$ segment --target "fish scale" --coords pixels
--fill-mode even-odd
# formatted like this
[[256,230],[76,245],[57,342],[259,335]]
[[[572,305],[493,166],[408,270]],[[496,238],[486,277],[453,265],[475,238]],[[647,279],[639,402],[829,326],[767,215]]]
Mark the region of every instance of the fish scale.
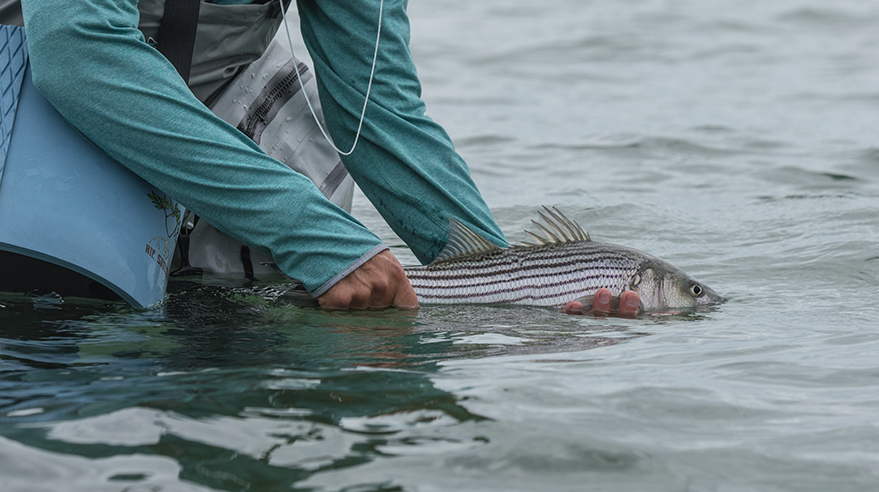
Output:
[[631,248],[593,241],[580,226],[556,209],[544,207],[544,212],[539,213],[540,222],[532,221],[540,233],[526,231],[532,242],[505,248],[495,246],[455,219],[450,220],[449,240],[446,247],[434,262],[426,266],[408,267],[403,269],[421,304],[517,304],[539,306],[561,306],[573,301],[581,301],[586,309],[591,308],[593,298],[598,289],[607,288],[616,299],[627,289],[638,293],[642,311],[688,308],[719,303],[724,299],[677,268],[655,257]]
[[600,288],[609,288],[613,295],[618,295],[629,287],[630,280],[637,272],[641,263],[637,257],[624,251],[614,250],[613,246],[589,241],[539,246],[498,249],[485,254],[448,260],[423,267],[410,267],[404,271],[421,302],[443,304],[467,302],[501,304],[510,303],[543,306],[563,305],[571,300],[592,295]]

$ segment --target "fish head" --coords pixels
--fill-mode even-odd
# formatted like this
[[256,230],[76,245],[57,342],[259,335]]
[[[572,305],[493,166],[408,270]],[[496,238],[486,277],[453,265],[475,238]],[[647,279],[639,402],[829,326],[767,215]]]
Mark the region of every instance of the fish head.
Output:
[[725,299],[710,288],[676,267],[661,260],[654,258],[643,264],[631,280],[629,288],[639,294],[641,311],[652,312],[673,309],[690,309],[722,303]]

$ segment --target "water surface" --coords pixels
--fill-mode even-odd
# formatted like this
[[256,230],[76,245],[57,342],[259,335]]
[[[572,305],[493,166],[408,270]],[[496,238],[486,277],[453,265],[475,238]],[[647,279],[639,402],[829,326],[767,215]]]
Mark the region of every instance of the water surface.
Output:
[[[644,490],[733,491],[869,490],[879,486],[879,310],[875,301],[879,276],[879,30],[879,8],[869,2],[784,0],[775,2],[661,1],[594,2],[577,0],[550,2],[445,0],[411,3],[412,45],[431,115],[448,129],[503,229],[516,241],[541,204],[555,205],[582,224],[595,239],[640,248],[678,265],[731,300],[713,311],[626,319],[565,316],[552,310],[516,307],[425,307],[415,315],[397,312],[361,314],[325,313],[291,304],[277,282],[203,287],[174,281],[166,304],[139,312],[122,305],[50,297],[0,296],[0,477],[2,491],[249,491]],[[405,264],[416,261],[361,196],[354,213],[386,240]]]

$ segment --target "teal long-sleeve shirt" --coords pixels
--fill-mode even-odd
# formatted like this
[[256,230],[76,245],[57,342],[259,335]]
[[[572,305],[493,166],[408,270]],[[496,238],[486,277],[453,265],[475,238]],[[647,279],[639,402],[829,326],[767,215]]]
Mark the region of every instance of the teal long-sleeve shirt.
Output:
[[[138,25],[137,0],[79,0],[72,2],[21,0],[35,84],[69,122],[105,152],[227,234],[247,244],[269,251],[283,272],[301,281],[313,296],[319,296],[351,271],[385,248],[377,236],[325,198],[307,178],[272,159],[236,129],[222,121],[197,100],[167,60],[145,42]],[[376,73],[362,134],[355,153],[342,159],[353,178],[389,224],[422,262],[432,261],[446,243],[449,217],[460,219],[500,246],[507,244],[446,132],[426,115],[415,70],[408,47],[409,29],[405,0],[386,0]],[[378,0],[301,0],[298,4],[303,37],[314,61],[322,107],[329,131],[340,148],[349,148],[356,132],[372,59],[378,13]]]

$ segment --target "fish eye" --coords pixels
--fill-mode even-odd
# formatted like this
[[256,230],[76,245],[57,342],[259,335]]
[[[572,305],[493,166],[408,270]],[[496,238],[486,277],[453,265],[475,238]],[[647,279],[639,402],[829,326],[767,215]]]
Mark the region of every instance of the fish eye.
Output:
[[690,286],[689,291],[692,296],[696,297],[700,297],[705,294],[704,288],[700,285],[696,283],[695,283]]

